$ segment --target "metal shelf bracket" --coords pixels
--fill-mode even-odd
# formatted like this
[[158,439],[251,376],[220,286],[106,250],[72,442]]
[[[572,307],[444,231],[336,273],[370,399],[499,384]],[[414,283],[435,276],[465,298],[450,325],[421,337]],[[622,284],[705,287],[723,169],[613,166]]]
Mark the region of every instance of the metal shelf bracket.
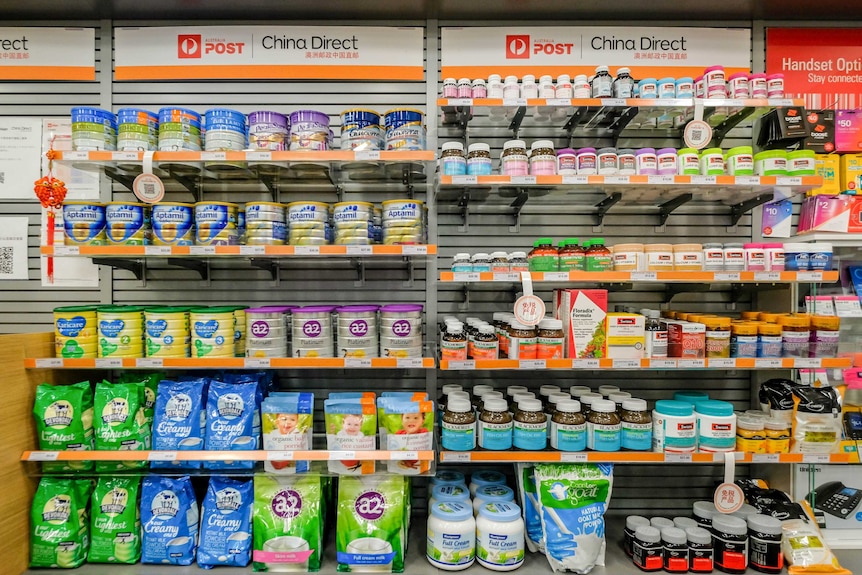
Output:
[[731,226],[735,226],[744,214],[761,205],[772,200],[774,195],[770,193],[761,194],[753,198],[731,206]]
[[671,214],[675,210],[693,199],[693,194],[689,193],[686,193],[667,201],[659,205],[659,227],[663,227]]
[[605,216],[612,207],[622,199],[622,192],[615,192],[597,204],[596,205],[597,211],[596,215],[597,221],[597,227],[601,227]]
[[464,190],[458,202],[458,206],[460,209],[460,213],[463,225],[459,226],[459,231],[463,233],[467,233],[469,229],[469,214],[470,190]]
[[204,260],[180,258],[168,258],[166,262],[170,265],[187,269],[197,272],[200,276],[202,281],[206,281],[209,286],[210,280],[210,267],[209,260]]
[[523,207],[529,199],[528,189],[520,188],[517,196],[510,206],[513,210],[514,224],[509,227],[509,233],[520,233],[520,215]]
[[146,286],[146,262],[143,260],[110,258],[93,258],[92,260],[95,265],[104,265],[129,271],[134,275],[137,280],[142,281]]

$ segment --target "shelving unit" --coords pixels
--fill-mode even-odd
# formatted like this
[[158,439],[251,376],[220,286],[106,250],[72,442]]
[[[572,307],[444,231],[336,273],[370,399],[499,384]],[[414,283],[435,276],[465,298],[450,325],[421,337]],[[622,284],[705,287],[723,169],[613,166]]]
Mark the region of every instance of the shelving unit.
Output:
[[[440,451],[439,458],[441,463],[517,463],[554,462],[587,463],[654,464],[724,464],[724,453],[696,453],[680,454],[626,451],[618,452],[504,451]],[[838,464],[860,463],[858,453],[820,454],[759,454],[735,452],[734,456],[737,463],[758,463],[771,464],[783,463]]]
[[[634,272],[576,272],[530,272],[530,279],[536,283],[550,282],[563,283],[694,283],[702,284],[721,283],[753,283],[786,284],[806,282],[817,283],[835,283],[839,278],[839,271],[815,272]],[[444,283],[501,283],[521,281],[520,273],[466,272],[441,272],[439,282]]]
[[688,359],[666,358],[668,359],[549,359],[527,360],[508,359],[488,360],[440,360],[440,369],[444,371],[489,370],[517,370],[522,371],[543,370],[731,370],[804,369],[839,368],[850,368],[853,361],[849,358],[724,358]]
[[436,362],[433,357],[415,358],[161,358],[107,358],[85,359],[59,358],[28,358],[23,361],[26,369],[149,369],[158,368],[191,370],[198,369],[378,369],[434,369]]
[[22,454],[21,461],[32,462],[59,461],[173,461],[177,460],[188,461],[332,461],[359,460],[392,461],[408,460],[425,461],[435,461],[435,451],[394,451],[380,450],[358,451],[306,450],[276,451],[270,450],[242,451],[157,451],[143,450],[141,451],[27,451]]

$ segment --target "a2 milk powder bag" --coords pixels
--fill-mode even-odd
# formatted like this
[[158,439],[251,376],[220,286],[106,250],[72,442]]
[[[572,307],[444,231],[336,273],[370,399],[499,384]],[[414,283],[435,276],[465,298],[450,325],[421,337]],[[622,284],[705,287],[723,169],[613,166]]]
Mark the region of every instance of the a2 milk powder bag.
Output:
[[159,564],[190,565],[194,562],[197,543],[199,511],[192,484],[188,476],[174,478],[151,476],[142,481],[141,520],[143,531],[142,563]]

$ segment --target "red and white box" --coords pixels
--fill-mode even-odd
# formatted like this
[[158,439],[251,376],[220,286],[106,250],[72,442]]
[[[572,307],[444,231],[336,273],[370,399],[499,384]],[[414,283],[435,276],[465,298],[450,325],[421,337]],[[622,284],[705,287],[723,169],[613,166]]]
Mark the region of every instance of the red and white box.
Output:
[[560,302],[556,308],[557,318],[562,320],[564,335],[566,340],[567,358],[607,358],[606,321],[608,305],[608,291],[595,289],[567,289],[559,291],[559,300],[555,295],[555,303]]

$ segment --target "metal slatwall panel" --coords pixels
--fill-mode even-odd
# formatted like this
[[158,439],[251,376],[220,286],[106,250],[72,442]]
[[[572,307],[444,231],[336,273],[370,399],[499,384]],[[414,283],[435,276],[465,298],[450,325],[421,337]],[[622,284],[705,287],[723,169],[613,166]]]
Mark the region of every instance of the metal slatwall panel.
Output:
[[[28,260],[29,280],[0,281],[0,333],[22,333],[52,330],[53,308],[62,305],[97,303],[101,292],[96,288],[63,289],[42,287],[40,277],[40,227],[41,207],[34,194],[31,200],[14,200],[0,201],[0,215],[14,217],[26,216],[28,220]],[[101,75],[100,71],[101,53],[99,49],[100,33],[99,23],[91,22],[51,23],[8,23],[8,25],[69,26],[92,27],[96,32],[96,82],[16,81],[0,82],[0,116],[53,117],[69,116],[71,106],[100,106]]]

